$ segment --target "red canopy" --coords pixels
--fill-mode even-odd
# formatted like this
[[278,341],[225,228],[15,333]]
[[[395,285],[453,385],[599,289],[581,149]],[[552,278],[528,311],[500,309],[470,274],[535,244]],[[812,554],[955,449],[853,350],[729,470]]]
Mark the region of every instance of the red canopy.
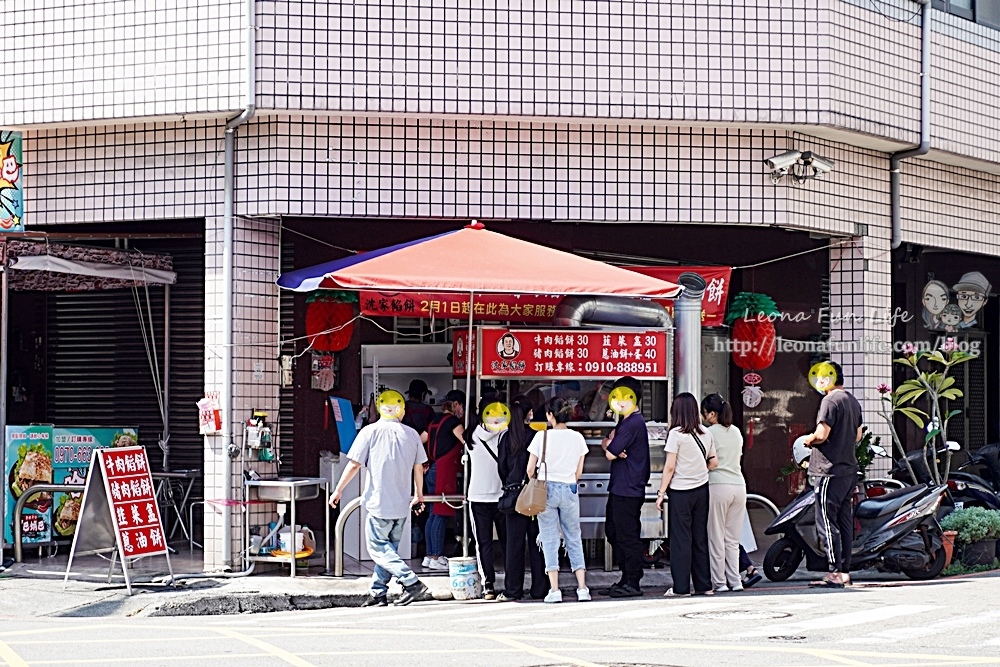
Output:
[[324,289],[378,290],[384,292],[421,290],[426,291],[471,293],[608,295],[653,298],[669,298],[677,295],[683,289],[676,284],[537,244],[517,239],[487,230],[478,222],[462,229],[284,274],[278,280],[278,286],[297,291]]

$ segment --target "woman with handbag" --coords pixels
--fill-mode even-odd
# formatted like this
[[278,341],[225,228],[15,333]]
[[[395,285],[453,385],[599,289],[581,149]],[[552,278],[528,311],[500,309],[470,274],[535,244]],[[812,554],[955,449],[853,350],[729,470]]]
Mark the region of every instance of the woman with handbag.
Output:
[[549,578],[550,590],[543,600],[548,603],[562,603],[562,594],[558,583],[560,534],[561,528],[572,570],[577,578],[577,601],[590,601],[591,595],[586,583],[586,572],[580,525],[580,512],[577,482],[583,470],[584,458],[589,451],[584,438],[579,432],[570,430],[566,424],[573,414],[573,407],[564,399],[556,397],[549,400],[545,408],[549,429],[536,434],[529,447],[528,476],[545,483],[545,509],[538,516],[546,572]]
[[506,520],[506,534],[504,578],[504,591],[497,596],[497,602],[521,600],[524,596],[525,551],[526,545],[531,571],[530,597],[537,600],[544,598],[548,590],[542,554],[538,544],[539,531],[537,518],[523,515],[515,511],[517,498],[526,481],[525,471],[529,460],[528,445],[533,433],[526,423],[532,418],[532,404],[525,396],[518,396],[512,400],[510,426],[502,435],[499,443],[498,468],[503,487],[502,494],[498,505]]
[[484,600],[495,600],[494,526],[501,544],[506,543],[506,528],[505,515],[498,510],[498,502],[502,494],[502,484],[498,469],[499,461],[499,443],[502,437],[509,429],[509,411],[494,393],[481,398],[478,409],[478,423],[468,444],[471,470],[468,491],[468,498],[471,510],[473,534],[476,542],[479,567],[484,579]]
[[674,586],[666,591],[665,597],[690,597],[692,578],[696,595],[713,595],[709,551],[708,524],[710,503],[709,488],[709,472],[718,465],[713,437],[708,429],[702,427],[698,402],[694,395],[684,392],[675,397],[670,409],[670,428],[665,448],[667,454],[656,502],[657,510],[662,511],[665,493],[668,499],[668,520],[671,573]]
[[[458,390],[452,390],[445,395],[442,404],[442,413],[435,416],[428,427],[427,452],[431,464],[425,476],[429,495],[456,495],[458,486],[458,475],[461,468],[461,459],[464,446],[464,426],[462,420],[464,415],[465,393]],[[449,570],[449,563],[443,554],[448,518],[456,516],[456,509],[446,502],[435,502],[432,506],[425,529],[426,537],[426,555],[423,561],[423,568],[435,570]]]

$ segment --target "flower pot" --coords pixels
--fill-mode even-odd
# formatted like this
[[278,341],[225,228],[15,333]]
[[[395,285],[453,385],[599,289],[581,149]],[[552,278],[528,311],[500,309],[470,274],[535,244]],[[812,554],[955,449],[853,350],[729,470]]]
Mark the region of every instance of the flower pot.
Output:
[[985,540],[966,545],[962,551],[961,559],[962,565],[969,566],[988,565],[992,564],[996,557],[997,540]]
[[942,544],[945,551],[946,556],[945,569],[951,564],[954,554],[955,540],[957,536],[957,531],[952,530],[950,531],[944,531],[943,534]]

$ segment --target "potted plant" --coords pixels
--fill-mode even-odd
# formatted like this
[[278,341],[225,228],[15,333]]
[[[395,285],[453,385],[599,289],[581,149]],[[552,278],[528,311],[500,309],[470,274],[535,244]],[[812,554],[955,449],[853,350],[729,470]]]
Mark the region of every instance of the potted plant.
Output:
[[962,564],[966,566],[988,565],[993,563],[996,558],[996,544],[1000,534],[1000,511],[992,510],[976,507],[970,507],[954,511],[940,521],[944,531],[956,531],[955,546],[959,551]]
[[[918,479],[906,455],[906,449],[895,428],[893,418],[896,413],[903,414],[921,429],[926,429],[923,446],[923,452],[933,482],[938,485],[947,480],[951,470],[952,449],[946,449],[944,472],[939,468],[937,456],[938,444],[947,444],[947,427],[950,420],[961,412],[958,410],[947,410],[944,401],[961,399],[963,392],[954,386],[956,380],[948,375],[953,366],[973,360],[976,356],[960,350],[954,339],[948,338],[939,350],[918,352],[911,343],[903,347],[904,356],[893,361],[913,371],[915,377],[907,380],[894,390],[884,383],[879,385],[878,391],[881,396],[880,415],[886,422],[894,442],[914,483],[918,483]],[[922,409],[917,407],[918,402],[922,404]]]

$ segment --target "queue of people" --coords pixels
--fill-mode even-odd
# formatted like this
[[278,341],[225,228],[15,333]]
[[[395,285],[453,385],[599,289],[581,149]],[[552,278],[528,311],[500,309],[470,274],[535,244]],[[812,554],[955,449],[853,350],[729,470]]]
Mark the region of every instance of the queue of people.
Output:
[[[368,605],[385,606],[388,580],[395,576],[404,587],[403,605],[428,595],[426,588],[398,556],[399,533],[408,512],[412,475],[414,512],[424,513],[424,496],[456,495],[463,451],[469,452],[471,472],[468,495],[485,598],[511,602],[525,598],[525,554],[531,571],[530,597],[558,604],[564,598],[558,583],[560,546],[565,550],[576,581],[576,600],[590,601],[581,531],[578,485],[588,448],[583,435],[567,427],[576,407],[558,396],[537,407],[525,396],[514,397],[509,408],[495,394],[482,397],[469,434],[464,425],[465,394],[459,390],[446,393],[440,414],[424,409],[427,385],[416,379],[410,386],[408,402],[394,390],[379,398],[379,421],[363,429],[349,455],[350,463],[331,498],[336,504],[349,480],[365,465],[370,473],[364,501],[369,515],[365,536],[376,567]],[[718,393],[705,398],[700,405],[694,395],[682,392],[672,403],[662,479],[656,502],[658,510],[668,498],[672,587],[666,594],[667,598],[740,591],[760,580],[739,542],[746,520],[746,487],[740,466],[743,438],[732,422],[732,408]],[[650,454],[647,428],[641,412],[642,383],[626,376],[615,382],[608,404],[620,416],[616,427],[602,445],[610,466],[605,532],[621,571],[620,581],[598,593],[616,598],[640,597],[644,569],[641,515],[650,476]],[[445,541],[448,522],[457,509],[446,501],[431,503],[424,530],[426,545],[425,570],[448,570]],[[516,511],[518,495],[532,479],[545,483],[544,508],[532,517]],[[496,584],[494,530],[504,553],[504,589],[498,592]]]

